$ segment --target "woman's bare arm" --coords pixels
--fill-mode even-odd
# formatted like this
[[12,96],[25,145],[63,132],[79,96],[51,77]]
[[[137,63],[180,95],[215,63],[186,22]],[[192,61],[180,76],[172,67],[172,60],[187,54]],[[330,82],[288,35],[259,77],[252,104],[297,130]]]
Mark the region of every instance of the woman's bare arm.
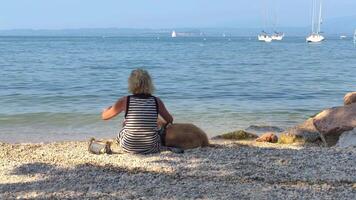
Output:
[[109,107],[102,112],[102,118],[103,120],[107,120],[111,119],[120,113],[125,110],[126,106],[127,97],[123,97],[119,99],[114,105]]
[[157,101],[158,105],[159,115],[161,115],[164,120],[168,123],[172,123],[173,122],[173,118],[171,114],[169,113],[164,104],[157,96]]

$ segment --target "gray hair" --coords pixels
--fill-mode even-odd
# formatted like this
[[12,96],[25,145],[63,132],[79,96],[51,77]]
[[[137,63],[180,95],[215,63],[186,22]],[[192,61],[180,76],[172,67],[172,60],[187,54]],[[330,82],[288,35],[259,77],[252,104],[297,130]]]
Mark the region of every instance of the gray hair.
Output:
[[128,80],[128,89],[130,93],[135,94],[144,94],[149,95],[153,94],[154,90],[155,90],[151,77],[147,71],[143,69],[139,68],[132,71],[130,76]]

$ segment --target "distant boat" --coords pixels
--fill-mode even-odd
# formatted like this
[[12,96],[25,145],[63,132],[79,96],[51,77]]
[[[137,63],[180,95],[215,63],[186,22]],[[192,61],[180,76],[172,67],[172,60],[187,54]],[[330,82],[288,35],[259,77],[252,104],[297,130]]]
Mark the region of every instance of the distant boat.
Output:
[[173,30],[171,34],[172,39],[173,38],[177,37],[177,35],[175,31]]
[[344,35],[342,35],[341,34],[340,39],[346,39],[348,37]]
[[272,40],[281,41],[283,40],[284,36],[285,36],[283,32],[281,32],[277,31],[278,22],[278,18],[277,5],[272,2],[270,3],[273,4],[274,9],[271,11],[273,11],[272,24],[274,32],[271,36]]
[[272,40],[276,40],[279,41],[283,40],[284,36],[284,33],[280,32],[276,32],[271,36]]
[[313,0],[312,15],[312,32],[306,39],[307,42],[312,43],[316,43],[325,40],[325,37],[321,35],[321,31],[322,15],[322,0]]
[[267,43],[272,42],[272,37],[268,35],[265,31],[262,31],[258,36],[258,40],[260,41],[267,42]]
[[258,36],[258,41],[266,42],[269,43],[273,40],[271,35],[270,35],[265,31],[263,30],[267,30],[269,26],[270,21],[269,18],[269,11],[268,7],[269,3],[267,3],[267,0],[263,1],[262,0],[263,16],[262,14],[263,18],[262,16],[264,26],[262,31],[261,32]]
[[355,28],[353,39],[355,45],[356,43],[356,29]]

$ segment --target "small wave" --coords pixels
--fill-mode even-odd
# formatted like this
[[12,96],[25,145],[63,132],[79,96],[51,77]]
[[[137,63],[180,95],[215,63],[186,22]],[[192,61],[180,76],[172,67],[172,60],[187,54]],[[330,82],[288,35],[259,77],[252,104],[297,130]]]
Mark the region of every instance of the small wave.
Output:
[[245,130],[247,131],[255,133],[273,132],[280,133],[284,131],[284,129],[277,126],[258,125],[251,125]]

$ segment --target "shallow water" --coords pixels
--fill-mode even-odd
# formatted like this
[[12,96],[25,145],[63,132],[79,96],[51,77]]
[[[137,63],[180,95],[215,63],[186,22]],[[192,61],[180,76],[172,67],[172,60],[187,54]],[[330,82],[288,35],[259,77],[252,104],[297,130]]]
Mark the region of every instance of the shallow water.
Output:
[[303,121],[308,117],[325,108],[342,104],[343,95],[347,92],[356,90],[356,48],[351,40],[330,39],[321,44],[306,44],[303,38],[286,37],[283,42],[261,43],[244,37],[224,38],[180,38],[120,37],[105,38],[97,37],[0,37],[0,141],[43,141],[77,139],[84,139],[91,136],[106,137],[114,137],[120,127],[122,115],[110,122],[101,121],[100,114],[101,110],[115,102],[120,96],[127,95],[127,78],[131,70],[137,67],[143,67],[149,70],[154,80],[157,90],[156,95],[160,97],[174,116],[176,122],[189,122],[197,124],[211,136],[232,130],[246,128],[250,125],[265,125],[285,128]]

